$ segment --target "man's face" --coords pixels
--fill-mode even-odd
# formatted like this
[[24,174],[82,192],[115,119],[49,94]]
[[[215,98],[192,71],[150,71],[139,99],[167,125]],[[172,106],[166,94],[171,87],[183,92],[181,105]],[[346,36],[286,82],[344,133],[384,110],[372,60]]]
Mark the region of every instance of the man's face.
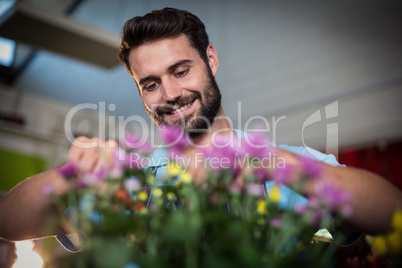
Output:
[[183,126],[193,136],[197,136],[197,132],[191,130],[205,130],[213,123],[214,119],[218,112],[221,104],[221,96],[214,77],[217,70],[217,56],[213,47],[209,47],[209,55],[208,59],[209,67],[203,61],[195,48],[191,46],[186,36],[183,34],[176,37],[162,39],[139,47],[132,50],[130,54],[129,59],[134,78],[138,86],[146,111],[157,125],[178,125]]

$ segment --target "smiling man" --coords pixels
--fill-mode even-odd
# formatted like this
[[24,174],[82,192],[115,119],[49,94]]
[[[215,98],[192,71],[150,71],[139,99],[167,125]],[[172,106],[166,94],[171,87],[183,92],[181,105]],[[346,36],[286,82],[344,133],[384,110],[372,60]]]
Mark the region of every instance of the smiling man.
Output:
[[[216,117],[224,118],[224,114],[221,104],[221,94],[215,79],[219,63],[217,52],[210,43],[203,24],[198,18],[187,12],[170,9],[165,9],[161,11],[156,11],[142,17],[137,17],[127,21],[124,27],[119,57],[135,80],[147,112],[157,125],[182,125],[193,138],[202,135],[202,131],[212,126],[216,129],[227,127],[228,123],[221,120],[213,125]],[[154,21],[157,16],[160,23],[153,28],[147,27]]]
[[[168,8],[149,13],[142,17],[136,17],[127,21],[123,28],[119,57],[135,81],[147,112],[157,125],[178,125],[188,132],[194,144],[209,145],[214,133],[223,133],[240,136],[244,136],[244,132],[232,130],[221,105],[221,95],[215,79],[219,64],[217,52],[209,42],[203,23],[194,15],[186,11]],[[352,230],[372,234],[385,232],[389,230],[391,218],[396,209],[402,209],[402,193],[384,179],[372,173],[354,168],[340,167],[333,156],[328,156],[317,152],[318,159],[323,172],[323,179],[330,181],[346,191],[350,191],[353,195],[350,204],[354,211],[346,226]],[[52,209],[52,203],[47,197],[40,194],[45,184],[51,184],[58,195],[67,191],[66,181],[57,171],[52,170],[29,178],[14,188],[0,202],[0,237],[12,240],[35,238],[65,232],[61,229],[53,233],[43,233],[43,228],[47,220],[56,213]],[[117,146],[116,142],[80,137],[79,142],[97,142],[100,146],[92,148],[81,148],[74,143],[68,154],[68,160],[84,171],[96,171],[103,165],[110,164]],[[300,169],[301,156],[309,155],[305,148],[300,147],[278,146],[278,157],[282,157],[297,170]],[[304,188],[303,195],[316,195],[315,180]],[[195,178],[202,177],[202,173],[190,165],[189,170]],[[291,193],[283,198],[291,197]]]
[[214,77],[218,68],[218,59],[216,51],[210,44],[207,48],[207,63],[203,61],[195,48],[190,43],[185,34],[180,34],[176,37],[171,37],[145,44],[133,49],[130,53],[129,60],[133,77],[136,82],[146,110],[156,124],[179,125],[184,124],[185,129],[194,136],[202,134],[201,132],[192,132],[192,130],[205,129],[213,125],[215,129],[221,128],[220,124],[213,124],[216,116],[224,116],[221,104],[221,95]]
[[[135,17],[127,21],[123,28],[119,57],[121,61],[135,80],[146,110],[152,119],[160,126],[164,124],[171,125],[180,125],[193,139],[194,144],[209,145],[214,132],[243,136],[244,132],[232,130],[221,105],[221,94],[214,77],[218,71],[219,61],[217,52],[209,42],[204,24],[194,15],[186,11],[169,8],[157,10],[140,17]],[[324,179],[329,180],[343,189],[353,192],[353,197],[350,203],[355,211],[349,221],[347,227],[355,231],[374,233],[387,231],[391,217],[396,208],[402,208],[402,195],[398,190],[382,178],[366,171],[351,168],[341,167],[333,156],[328,156],[317,152],[317,156],[324,171]],[[300,168],[300,155],[305,156],[310,155],[305,148],[300,147],[278,146],[278,157],[281,157],[296,170]],[[305,195],[316,195],[316,187],[313,182],[305,188]],[[287,201],[295,200],[292,193],[285,195],[284,206],[291,207],[295,204]],[[195,177],[202,177],[203,173],[190,165],[189,169]],[[371,214],[375,206],[376,212]]]

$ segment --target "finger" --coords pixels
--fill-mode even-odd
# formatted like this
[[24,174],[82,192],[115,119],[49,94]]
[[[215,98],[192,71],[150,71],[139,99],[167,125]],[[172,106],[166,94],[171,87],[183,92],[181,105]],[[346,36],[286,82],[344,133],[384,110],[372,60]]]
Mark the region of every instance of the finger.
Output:
[[76,164],[81,159],[83,151],[80,145],[88,143],[91,139],[87,137],[81,136],[77,138],[76,138],[74,142],[70,148],[68,154],[67,158],[68,162],[74,163]]
[[[69,151],[68,156],[68,161],[76,166],[80,171],[85,172],[92,172],[99,161],[99,146],[104,142],[98,138],[78,137]],[[90,144],[92,146],[84,146]]]
[[95,173],[99,171],[103,168],[116,167],[115,162],[116,152],[118,149],[118,142],[113,140],[109,140],[101,144],[101,145],[98,152],[98,158],[93,169]]
[[99,155],[99,148],[97,147],[95,148],[87,149],[83,149],[86,151],[83,151],[82,156],[77,164],[80,171],[85,172],[93,172],[95,171],[95,167],[99,165],[98,164],[100,160]]
[[114,166],[115,164],[116,153],[119,147],[119,145],[117,141],[113,140],[108,140],[105,145],[104,151],[105,161],[108,166]]

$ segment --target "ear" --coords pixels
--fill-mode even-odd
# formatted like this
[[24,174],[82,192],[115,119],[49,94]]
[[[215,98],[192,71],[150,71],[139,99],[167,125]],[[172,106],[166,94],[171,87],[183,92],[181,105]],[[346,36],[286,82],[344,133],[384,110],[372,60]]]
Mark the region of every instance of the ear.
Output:
[[211,69],[212,73],[215,76],[217,74],[219,63],[219,59],[217,53],[215,49],[212,45],[209,45],[207,48],[207,52],[206,50],[209,65]]

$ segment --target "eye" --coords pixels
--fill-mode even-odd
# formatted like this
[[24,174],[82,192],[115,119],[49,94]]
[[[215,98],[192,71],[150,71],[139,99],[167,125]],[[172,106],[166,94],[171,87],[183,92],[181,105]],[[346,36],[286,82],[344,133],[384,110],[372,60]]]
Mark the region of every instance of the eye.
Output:
[[148,85],[145,87],[145,90],[151,91],[155,90],[158,86],[158,83],[152,83]]
[[186,70],[178,72],[174,75],[177,77],[182,77],[186,75],[188,73],[189,69],[186,69]]

